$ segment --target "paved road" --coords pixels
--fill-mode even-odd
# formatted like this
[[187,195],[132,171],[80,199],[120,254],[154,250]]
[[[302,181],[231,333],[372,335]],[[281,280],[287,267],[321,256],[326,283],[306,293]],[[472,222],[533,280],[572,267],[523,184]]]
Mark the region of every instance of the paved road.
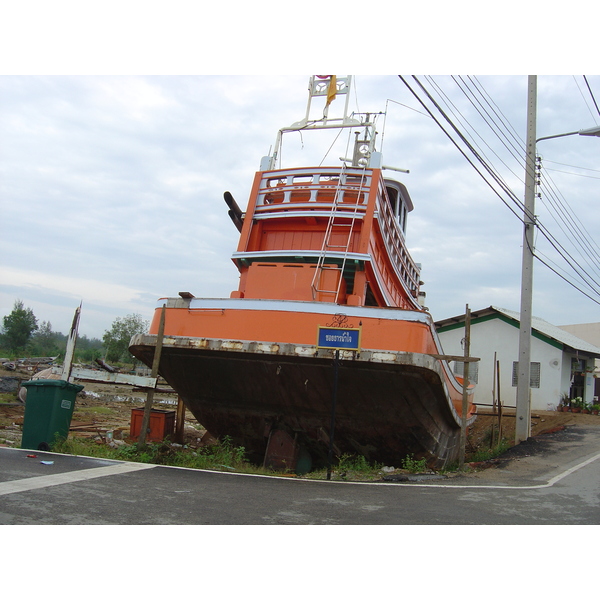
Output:
[[[33,451],[0,448],[0,524],[406,524],[600,524],[600,429],[575,427],[519,448],[519,458],[477,474],[423,482],[358,484],[242,475],[192,470],[36,452],[37,458],[26,458]],[[40,461],[53,461],[48,466]]]

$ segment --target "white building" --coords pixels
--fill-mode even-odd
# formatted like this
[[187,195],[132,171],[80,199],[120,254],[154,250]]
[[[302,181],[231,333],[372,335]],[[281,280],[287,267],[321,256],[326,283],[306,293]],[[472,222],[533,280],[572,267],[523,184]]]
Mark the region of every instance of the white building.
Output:
[[568,325],[561,325],[560,328],[584,340],[593,345],[600,347],[600,321],[595,323],[591,323]]
[[[554,410],[564,393],[571,398],[582,397],[587,403],[593,403],[595,396],[594,364],[596,358],[600,358],[600,348],[572,334],[541,319],[532,317],[531,367],[531,408],[535,410]],[[470,355],[482,360],[469,363],[469,379],[477,384],[475,402],[481,406],[490,405],[499,398],[505,407],[515,407],[516,395],[519,336],[519,313],[491,306],[482,310],[471,311]],[[462,356],[465,333],[465,314],[436,322],[437,331],[445,354]],[[456,362],[452,364],[456,373],[463,373],[463,362]]]

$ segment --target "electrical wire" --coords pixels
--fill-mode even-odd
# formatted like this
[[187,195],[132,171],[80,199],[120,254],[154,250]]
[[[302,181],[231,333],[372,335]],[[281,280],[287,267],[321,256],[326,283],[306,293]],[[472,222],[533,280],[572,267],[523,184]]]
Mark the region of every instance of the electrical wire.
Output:
[[541,263],[571,286],[594,302],[600,305],[600,300],[590,295],[583,290],[578,286],[571,281],[565,276],[556,269],[549,264],[548,262],[541,258],[539,251],[535,251],[534,254],[535,258]]
[[[551,261],[540,251],[533,252],[538,260],[582,293],[597,302],[582,286],[600,298],[600,276],[595,265],[600,263],[600,254],[591,242],[591,237],[557,189],[546,169],[540,170],[538,183],[543,191],[544,205],[566,239],[584,259],[579,261],[536,216],[526,215],[536,224],[536,229],[566,264],[572,277],[578,278],[582,283],[578,286],[557,268],[550,266]],[[433,96],[417,78],[413,77],[425,97],[442,116],[449,128],[445,128],[433,114],[419,94],[403,77],[399,76],[408,89],[488,185],[519,220],[524,223],[524,217],[518,213],[525,212],[523,203],[514,195],[501,176],[488,162],[479,144],[460,131],[450,117],[448,113],[467,130],[475,132],[476,137],[499,158],[498,154],[483,139],[437,82],[430,77],[426,79],[440,99],[436,101]],[[508,152],[520,165],[524,152],[524,145],[515,134],[509,123],[476,78],[452,77],[454,82],[485,124],[500,141]],[[467,155],[468,150],[483,167],[483,172]],[[501,159],[502,164],[514,175],[514,171]],[[446,107],[446,111],[442,109],[441,103]],[[467,152],[460,147],[466,146]]]
[[[544,159],[544,162],[548,162],[554,164],[560,165],[583,170],[591,171],[600,173],[600,170],[572,165]],[[576,173],[572,173],[570,174],[578,175],[580,175]]]
[[583,78],[585,82],[593,102],[595,106],[598,113],[600,114],[600,108],[599,108],[592,91],[586,76],[584,74]]
[[[583,101],[591,115],[595,122],[595,117],[593,112],[590,107],[582,90],[575,76],[573,76],[573,79],[578,89]],[[593,95],[592,98],[593,100]]]
[[[515,216],[522,222],[524,222],[523,218],[506,200],[498,191],[468,156],[458,143],[442,125],[423,101],[402,76],[399,77],[432,118],[471,165],[479,174],[492,190]],[[415,76],[412,76],[424,92],[462,141],[478,160],[484,168],[496,181],[511,198],[515,202],[523,208],[523,206],[509,189],[503,186],[491,169],[482,159],[465,137],[460,133],[438,104],[425,89]]]

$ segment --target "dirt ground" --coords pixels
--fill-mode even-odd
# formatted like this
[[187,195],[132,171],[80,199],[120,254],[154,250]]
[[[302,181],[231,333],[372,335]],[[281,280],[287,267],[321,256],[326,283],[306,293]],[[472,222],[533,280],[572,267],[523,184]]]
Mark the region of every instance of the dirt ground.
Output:
[[[594,426],[600,427],[600,415],[568,413],[553,411],[532,411],[531,420],[531,437],[552,433],[571,425]],[[498,434],[498,416],[489,416],[489,408],[486,412],[480,409],[475,423],[469,428],[467,453],[489,446],[493,427],[496,441]],[[512,442],[515,435],[515,409],[504,409],[501,426],[502,430],[502,437]]]
[[[105,441],[106,431],[112,431],[115,439],[129,443],[133,441],[129,438],[132,408],[143,408],[146,398],[146,392],[133,390],[130,386],[89,383],[85,382],[83,391],[78,395],[71,425],[70,436],[94,438],[100,442]],[[552,411],[533,411],[532,418],[531,436],[536,436],[556,431],[570,425],[600,426],[600,415],[567,413]],[[13,399],[3,393],[0,405],[0,445],[19,447],[24,413],[24,404],[17,404],[16,393]],[[489,416],[488,412],[480,409],[478,418],[468,431],[467,458],[477,450],[489,448],[492,440],[492,428],[495,441],[498,439],[498,416]],[[198,422],[190,412],[186,410],[184,429],[184,444],[195,447],[211,442],[210,436]],[[505,408],[501,425],[502,437],[512,442],[515,432],[515,421],[514,410]],[[155,393],[153,408],[175,411],[177,406],[177,395],[167,393]],[[26,372],[5,371],[0,368],[0,377],[21,377],[25,382],[32,375]]]
[[[133,409],[144,408],[147,396],[144,390],[136,390],[130,386],[84,382],[77,382],[85,387],[77,396],[70,431],[70,436],[86,438],[100,438],[99,441],[105,441],[107,431],[112,431],[115,439],[131,443],[130,430]],[[13,398],[3,393],[0,405],[0,445],[7,445],[17,447],[20,443],[24,418],[25,406],[19,402],[16,393]],[[184,443],[193,446],[199,446],[209,442],[205,431],[190,412],[185,410]],[[176,411],[177,405],[177,396],[172,393],[155,392],[152,409]],[[24,371],[6,371],[0,368],[0,377],[20,377],[24,382],[31,378],[31,374]]]

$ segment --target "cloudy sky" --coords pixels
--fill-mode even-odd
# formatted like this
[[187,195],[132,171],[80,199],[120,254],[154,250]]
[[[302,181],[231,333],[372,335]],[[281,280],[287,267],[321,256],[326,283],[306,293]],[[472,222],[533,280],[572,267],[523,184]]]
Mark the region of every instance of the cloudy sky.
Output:
[[[100,338],[115,319],[135,312],[150,320],[158,299],[188,290],[198,297],[227,297],[238,285],[237,271],[230,259],[239,235],[229,220],[222,193],[228,189],[245,209],[253,174],[274,143],[277,130],[304,117],[309,69],[303,70],[292,60],[292,75],[272,74],[269,69],[233,69],[230,61],[220,72],[207,62],[164,68],[160,62],[127,62],[137,48],[149,47],[144,35],[140,44],[100,68],[92,61],[91,75],[64,58],[66,46],[56,46],[57,69],[44,62],[47,48],[18,66],[4,62],[0,79],[0,316],[9,314],[17,298],[33,310],[39,321],[50,321],[54,330],[67,333],[76,307],[82,302],[80,334]],[[436,320],[492,305],[519,311],[522,223],[473,169],[398,76],[402,63],[388,61],[371,70],[362,60],[362,75],[356,75],[349,110],[387,111],[378,124],[385,164],[410,170],[409,174],[394,174],[408,186],[415,206],[408,223],[408,247],[421,266],[428,307]],[[418,75],[419,81],[452,111],[451,118],[461,130],[474,137],[487,158],[520,201],[524,194],[524,153],[503,146],[462,91],[478,87],[494,106],[522,145],[526,131],[527,75],[486,75],[481,61],[473,62],[477,78]],[[577,229],[555,220],[544,199],[538,199],[535,213],[577,262],[597,251],[599,220],[600,139],[574,136],[541,142],[539,150],[561,206],[577,219]],[[539,75],[537,138],[599,125],[600,76],[582,76],[576,62],[566,75]],[[535,267],[534,314],[557,325],[600,321],[598,305],[538,262]],[[303,164],[323,160],[308,135],[295,135],[284,149],[284,158]],[[565,273],[570,270],[545,238],[538,236],[538,249]],[[425,63],[431,73],[454,72],[445,61]],[[573,238],[593,244],[585,250],[571,245]],[[339,164],[338,154],[328,154],[324,164]],[[417,89],[415,80],[406,74],[403,78]],[[261,56],[262,46],[254,48],[252,56]],[[457,63],[457,72],[468,72],[463,64]]]

